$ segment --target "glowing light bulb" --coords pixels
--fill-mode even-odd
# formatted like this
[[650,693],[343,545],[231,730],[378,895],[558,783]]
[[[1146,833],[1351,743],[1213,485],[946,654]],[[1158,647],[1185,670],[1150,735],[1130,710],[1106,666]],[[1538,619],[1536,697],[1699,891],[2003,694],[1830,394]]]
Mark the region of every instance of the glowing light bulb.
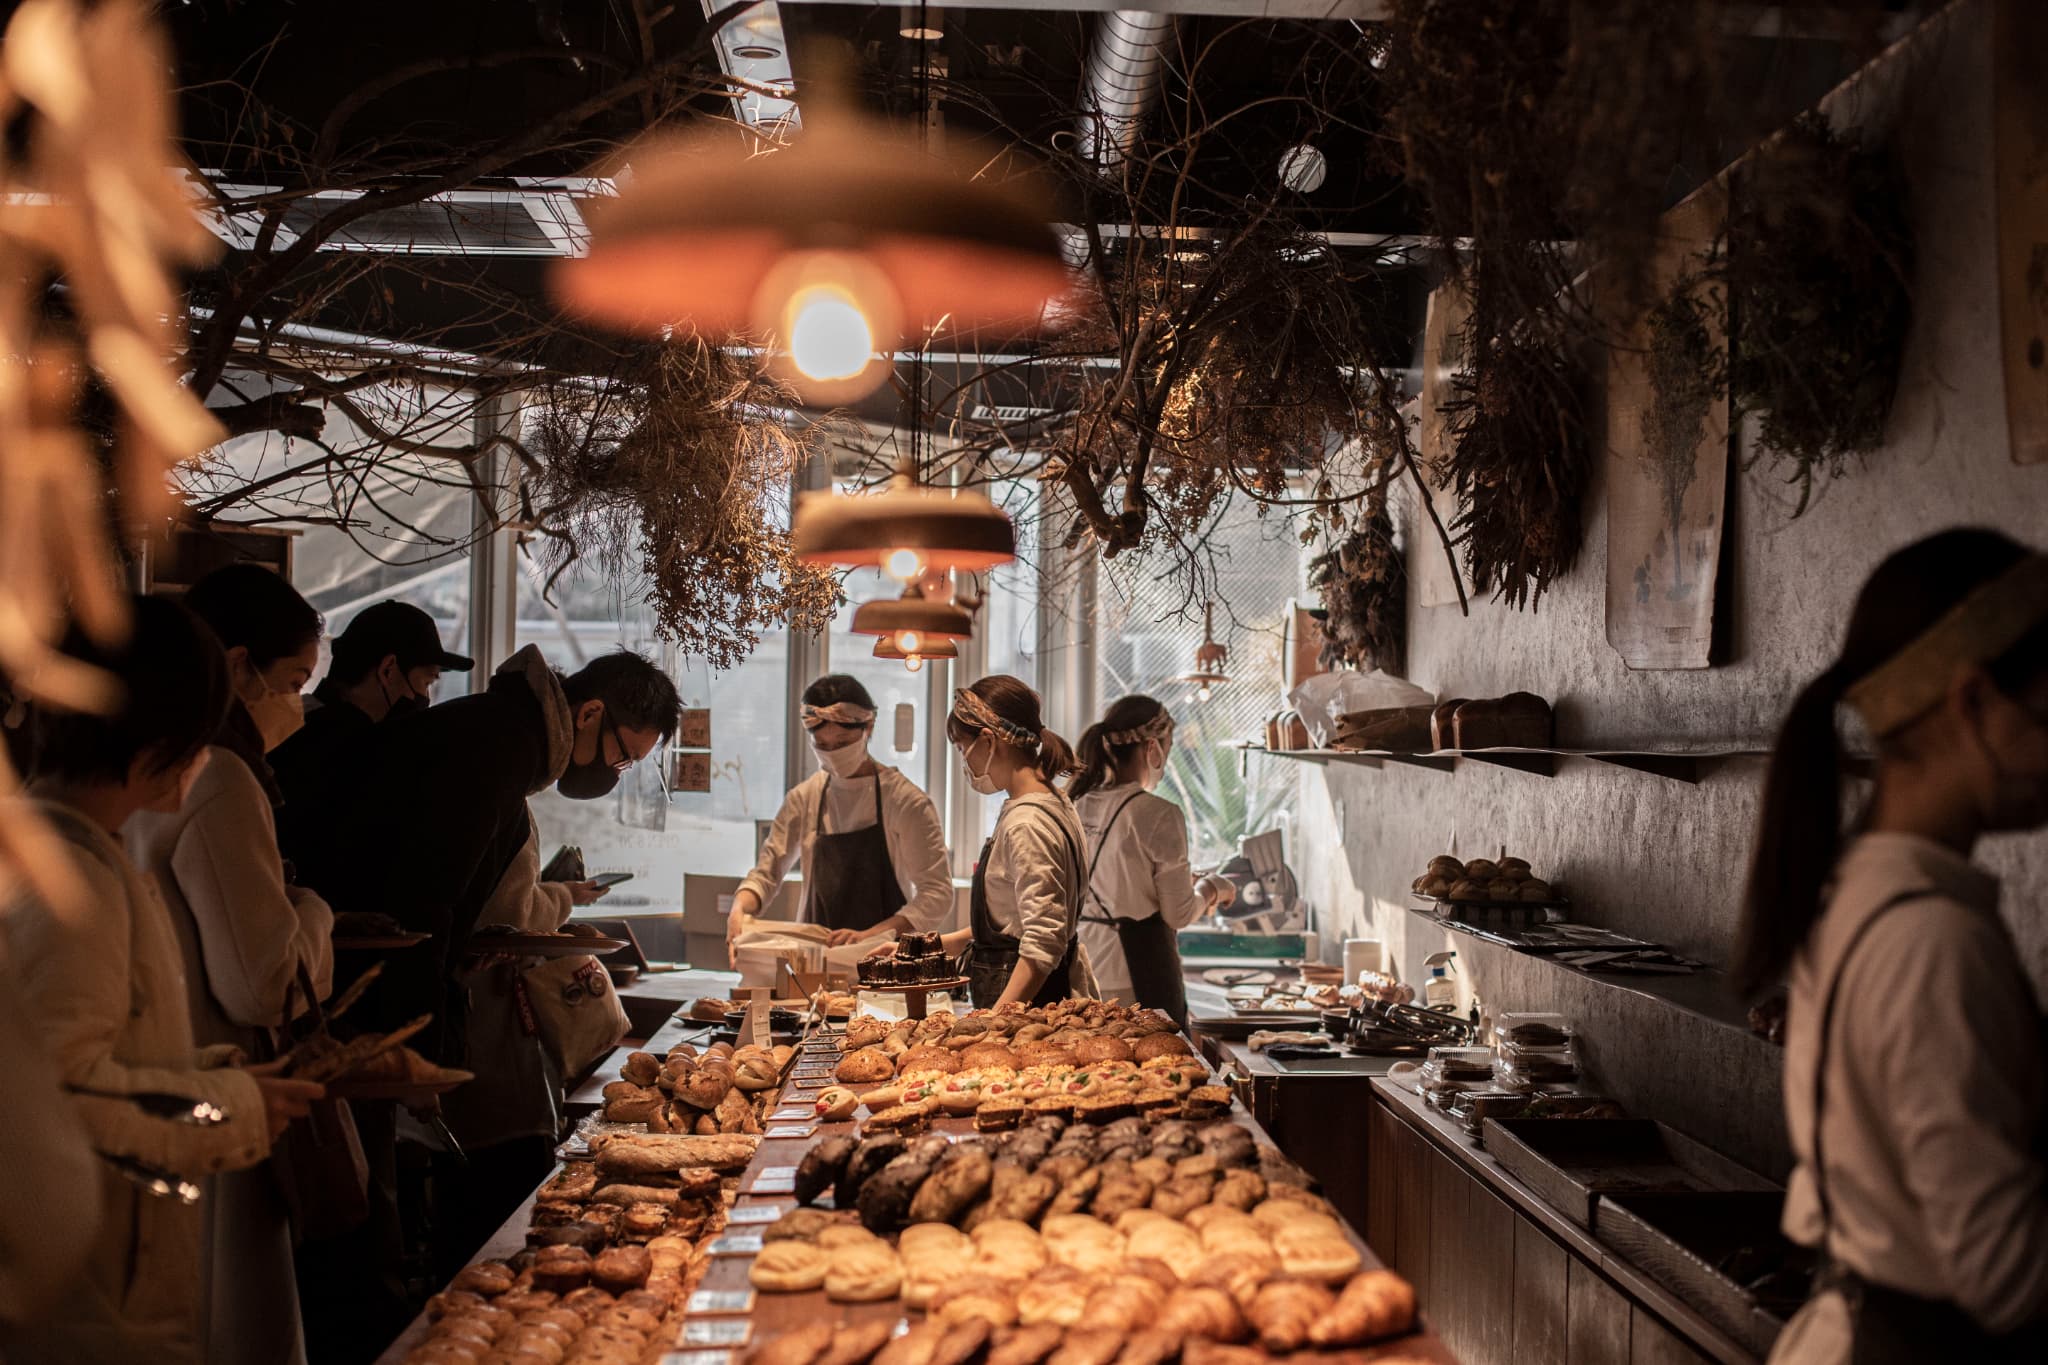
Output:
[[912,673],[920,672],[924,661],[921,655],[911,654],[905,659],[905,668]]
[[900,306],[890,280],[864,255],[834,251],[800,251],[792,254],[766,274],[753,306],[753,328],[771,340],[771,363],[778,374],[810,401],[840,403],[858,399],[886,382],[893,362],[876,351],[893,347],[900,330]]
[[921,634],[913,630],[904,630],[898,632],[895,638],[895,642],[898,648],[907,655],[917,653],[922,642]]
[[867,368],[874,349],[873,329],[859,303],[847,289],[828,283],[808,285],[793,295],[787,311],[789,319],[787,333],[792,363],[801,376],[816,381],[843,382],[857,378]]
[[881,567],[888,575],[904,583],[920,578],[925,573],[925,562],[923,556],[917,551],[904,546],[886,551]]
[[1211,700],[1212,692],[1211,688],[1207,685],[1203,685],[1198,688],[1197,695],[1198,701],[1205,703]]

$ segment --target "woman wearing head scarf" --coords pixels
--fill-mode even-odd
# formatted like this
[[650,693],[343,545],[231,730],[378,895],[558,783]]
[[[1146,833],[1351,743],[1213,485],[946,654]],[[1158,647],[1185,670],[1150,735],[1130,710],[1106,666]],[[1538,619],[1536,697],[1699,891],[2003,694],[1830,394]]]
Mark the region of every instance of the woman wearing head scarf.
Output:
[[797,920],[827,927],[834,945],[909,930],[935,930],[949,917],[953,896],[942,829],[932,800],[897,769],[876,762],[868,752],[877,709],[862,683],[847,675],[826,675],[809,684],[802,697],[802,722],[821,770],[789,791],[763,846],[759,860],[737,891],[728,924],[729,945],[748,930],[775,896],[792,865],[801,864],[803,881]]
[[1079,933],[1102,997],[1165,1011],[1178,1022],[1185,1022],[1185,995],[1175,933],[1235,894],[1227,880],[1212,876],[1195,879],[1190,867],[1186,816],[1179,806],[1155,794],[1173,746],[1174,720],[1161,703],[1148,696],[1128,696],[1117,701],[1080,739],[1081,770],[1068,788],[1085,833],[1089,862]]

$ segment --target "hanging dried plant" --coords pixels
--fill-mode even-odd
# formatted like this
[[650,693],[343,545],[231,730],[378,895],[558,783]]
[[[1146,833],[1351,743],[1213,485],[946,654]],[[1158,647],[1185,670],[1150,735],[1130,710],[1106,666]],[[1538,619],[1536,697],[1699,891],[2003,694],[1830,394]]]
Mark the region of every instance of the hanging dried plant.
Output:
[[1645,363],[1651,399],[1640,420],[1641,448],[1663,496],[1665,525],[1675,544],[1683,519],[1684,499],[1697,473],[1697,454],[1703,425],[1726,385],[1726,348],[1717,342],[1725,333],[1725,309],[1722,292],[1708,277],[1717,257],[1711,256],[1701,268],[1683,271],[1665,297],[1657,302],[1647,317],[1648,347]]
[[791,401],[761,370],[693,336],[649,349],[644,367],[594,405],[567,398],[544,412],[533,446],[541,465],[533,488],[553,583],[578,558],[589,558],[620,579],[637,580],[655,611],[657,632],[685,654],[720,669],[737,666],[754,649],[763,630],[777,624],[808,632],[825,628],[840,598],[833,576],[794,559],[788,532],[770,512],[806,453],[806,439],[772,415]]
[[1527,328],[1494,337],[1475,336],[1468,342],[1474,365],[1454,379],[1452,400],[1444,406],[1453,446],[1442,473],[1460,501],[1453,528],[1463,539],[1468,577],[1473,586],[1517,608],[1537,606],[1545,590],[1574,563],[1582,539],[1583,500],[1592,469],[1580,371],[1562,342]]
[[1406,609],[1405,561],[1395,542],[1392,521],[1382,501],[1336,548],[1311,561],[1308,583],[1318,591],[1326,614],[1323,624],[1325,643],[1319,658],[1325,667],[1348,665],[1364,670],[1376,668],[1398,675],[1404,662]]
[[1758,451],[1799,491],[1794,517],[1807,509],[1817,479],[1842,474],[1849,456],[1881,446],[1911,324],[1914,248],[1908,188],[1902,168],[1890,151],[1860,146],[1835,134],[1822,117],[1804,116],[1736,176],[1731,199],[1726,258],[1719,270],[1727,285],[1735,327],[1727,373],[1733,414],[1757,414]]

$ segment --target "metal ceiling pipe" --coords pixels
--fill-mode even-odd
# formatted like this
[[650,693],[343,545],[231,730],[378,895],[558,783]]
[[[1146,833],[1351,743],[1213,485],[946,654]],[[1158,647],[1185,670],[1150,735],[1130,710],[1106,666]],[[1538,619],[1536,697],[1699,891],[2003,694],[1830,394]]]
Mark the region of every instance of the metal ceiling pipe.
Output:
[[[1121,163],[1136,139],[1139,128],[1156,95],[1167,47],[1174,33],[1172,14],[1120,9],[1102,15],[1086,70],[1077,133],[1077,153],[1104,173]],[[1062,248],[1069,264],[1077,269],[1086,266],[1089,253],[1086,237],[1068,237]]]

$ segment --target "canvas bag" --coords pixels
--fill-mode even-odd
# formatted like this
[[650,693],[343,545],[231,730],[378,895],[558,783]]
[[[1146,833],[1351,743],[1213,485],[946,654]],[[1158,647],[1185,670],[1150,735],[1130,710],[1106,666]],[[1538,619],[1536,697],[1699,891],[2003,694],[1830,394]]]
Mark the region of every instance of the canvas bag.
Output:
[[543,1046],[566,1082],[581,1076],[617,1046],[630,1030],[630,1021],[602,962],[594,956],[577,955],[547,960],[527,971],[522,978]]
[[[271,1162],[298,1242],[328,1240],[355,1228],[368,1218],[369,1169],[348,1102],[337,1098],[313,1101],[307,1118],[292,1122],[273,1146]],[[298,964],[298,987],[308,1001],[308,1015],[317,1027],[325,1027],[324,1011],[304,962]],[[285,1017],[290,1018],[292,1001],[287,997]]]

